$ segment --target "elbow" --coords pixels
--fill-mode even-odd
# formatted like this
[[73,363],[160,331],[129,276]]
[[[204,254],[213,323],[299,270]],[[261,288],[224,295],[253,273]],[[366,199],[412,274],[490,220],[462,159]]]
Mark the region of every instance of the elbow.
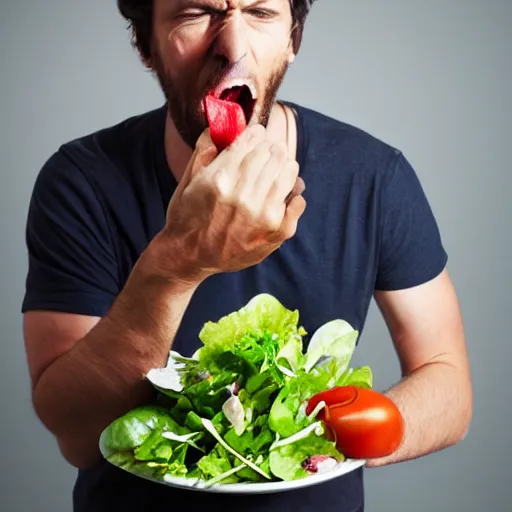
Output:
[[457,445],[464,441],[469,434],[473,415],[473,409],[474,403],[472,381],[467,358],[462,361],[449,361],[444,363],[445,377],[443,384],[443,394],[445,397],[443,415],[447,419],[449,427],[449,433],[445,434],[445,441],[447,446],[452,446]]
[[471,422],[471,417],[461,417],[458,424],[456,429],[452,433],[452,437],[451,441],[448,445],[455,446],[461,443],[466,440],[466,439],[469,434]]
[[52,403],[47,399],[48,395],[44,388],[44,383],[39,382],[32,388],[32,406],[36,416],[45,428],[54,436],[58,436],[59,429],[58,427],[59,423],[57,418],[55,416],[55,407],[52,407]]
[[[43,425],[53,436],[56,440],[60,452],[65,461],[70,465],[79,470],[85,470],[95,468],[101,461],[102,457],[98,445],[94,444],[94,436],[90,436],[85,432],[77,432],[73,425],[59,414],[54,406],[53,407],[45,397],[48,396],[41,387],[34,389],[32,401],[34,410],[37,417]],[[72,431],[76,435],[69,435]],[[89,438],[93,441],[84,441]]]
[[68,464],[79,470],[88,470],[97,467],[101,461],[101,455],[99,450],[84,450],[77,446],[76,443],[64,438],[57,438],[57,441],[61,455]]
[[459,443],[465,440],[469,434],[471,424],[472,420],[472,404],[470,404],[461,421],[461,432],[458,439],[458,443]]
[[471,384],[467,383],[458,391],[457,395],[459,403],[459,412],[456,421],[456,427],[453,431],[453,440],[452,444],[455,445],[459,444],[465,440],[469,434],[473,415],[473,397]]

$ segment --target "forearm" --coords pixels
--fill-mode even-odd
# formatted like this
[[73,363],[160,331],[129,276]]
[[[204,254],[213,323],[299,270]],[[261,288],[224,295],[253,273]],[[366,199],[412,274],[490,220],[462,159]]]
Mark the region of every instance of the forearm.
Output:
[[153,395],[153,388],[144,378],[149,368],[165,366],[173,340],[196,287],[158,278],[152,272],[152,255],[148,253],[142,257],[110,311],[89,333],[49,367],[40,378],[34,390],[34,400],[36,411],[45,425],[56,437],[66,458],[74,465],[84,467],[94,464],[99,456],[98,441],[100,433],[109,423],[129,410],[149,400]]
[[413,459],[445,448],[456,444],[462,440],[466,434],[471,416],[471,398],[467,381],[467,376],[457,368],[448,363],[442,362],[435,362],[422,367],[412,373],[390,389],[386,393],[395,403],[400,410],[405,420],[405,429],[403,441],[398,450],[388,457],[368,461],[367,467],[377,467]]

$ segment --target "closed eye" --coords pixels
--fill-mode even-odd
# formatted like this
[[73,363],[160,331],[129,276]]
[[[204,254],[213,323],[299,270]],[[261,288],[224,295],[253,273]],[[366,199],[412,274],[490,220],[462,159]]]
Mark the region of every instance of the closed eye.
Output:
[[196,8],[194,9],[186,10],[176,16],[178,19],[187,20],[192,20],[199,19],[205,16],[215,16],[224,15],[224,11],[217,10],[209,8],[198,9]]
[[258,18],[263,19],[271,19],[277,16],[279,14],[278,13],[274,11],[269,9],[257,8],[252,8],[247,10],[247,12],[252,15]]

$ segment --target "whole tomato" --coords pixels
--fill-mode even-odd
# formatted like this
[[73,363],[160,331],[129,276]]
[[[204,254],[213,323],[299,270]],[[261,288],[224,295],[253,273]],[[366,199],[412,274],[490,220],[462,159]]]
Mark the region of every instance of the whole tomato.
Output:
[[318,417],[327,428],[330,439],[334,440],[338,449],[349,458],[360,459],[367,459],[383,457],[391,454],[400,446],[404,433],[404,420],[399,410],[393,401],[385,395],[374,390],[352,386],[335,387],[315,395],[309,400],[306,409],[306,414],[310,415],[322,401],[327,405],[319,412]]

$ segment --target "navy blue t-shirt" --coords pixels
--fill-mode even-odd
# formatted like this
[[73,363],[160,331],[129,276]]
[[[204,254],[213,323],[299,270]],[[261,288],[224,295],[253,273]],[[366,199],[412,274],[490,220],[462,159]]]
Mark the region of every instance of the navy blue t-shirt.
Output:
[[[240,308],[258,293],[267,292],[277,297],[287,308],[299,310],[301,323],[311,333],[330,319],[343,318],[362,332],[374,290],[402,289],[424,283],[442,272],[447,260],[436,221],[413,168],[401,152],[361,130],[291,102],[296,111],[298,126],[298,160],[306,188],[307,207],[295,236],[259,265],[234,273],[212,276],[200,286],[185,314],[174,343],[174,349],[189,356],[199,347],[198,334],[203,324]],[[26,237],[29,257],[29,268],[22,310],[45,309],[103,317],[125,283],[136,260],[165,222],[166,207],[177,184],[167,165],[164,150],[164,126],[166,111],[163,107],[67,143],[48,159],[37,178],[29,208]],[[102,461],[96,468],[79,472],[73,495],[75,512],[129,512],[172,509],[176,506],[219,506],[225,511],[283,511],[362,512],[364,503],[362,468],[325,484],[279,494],[240,497],[178,490],[139,479]]]

